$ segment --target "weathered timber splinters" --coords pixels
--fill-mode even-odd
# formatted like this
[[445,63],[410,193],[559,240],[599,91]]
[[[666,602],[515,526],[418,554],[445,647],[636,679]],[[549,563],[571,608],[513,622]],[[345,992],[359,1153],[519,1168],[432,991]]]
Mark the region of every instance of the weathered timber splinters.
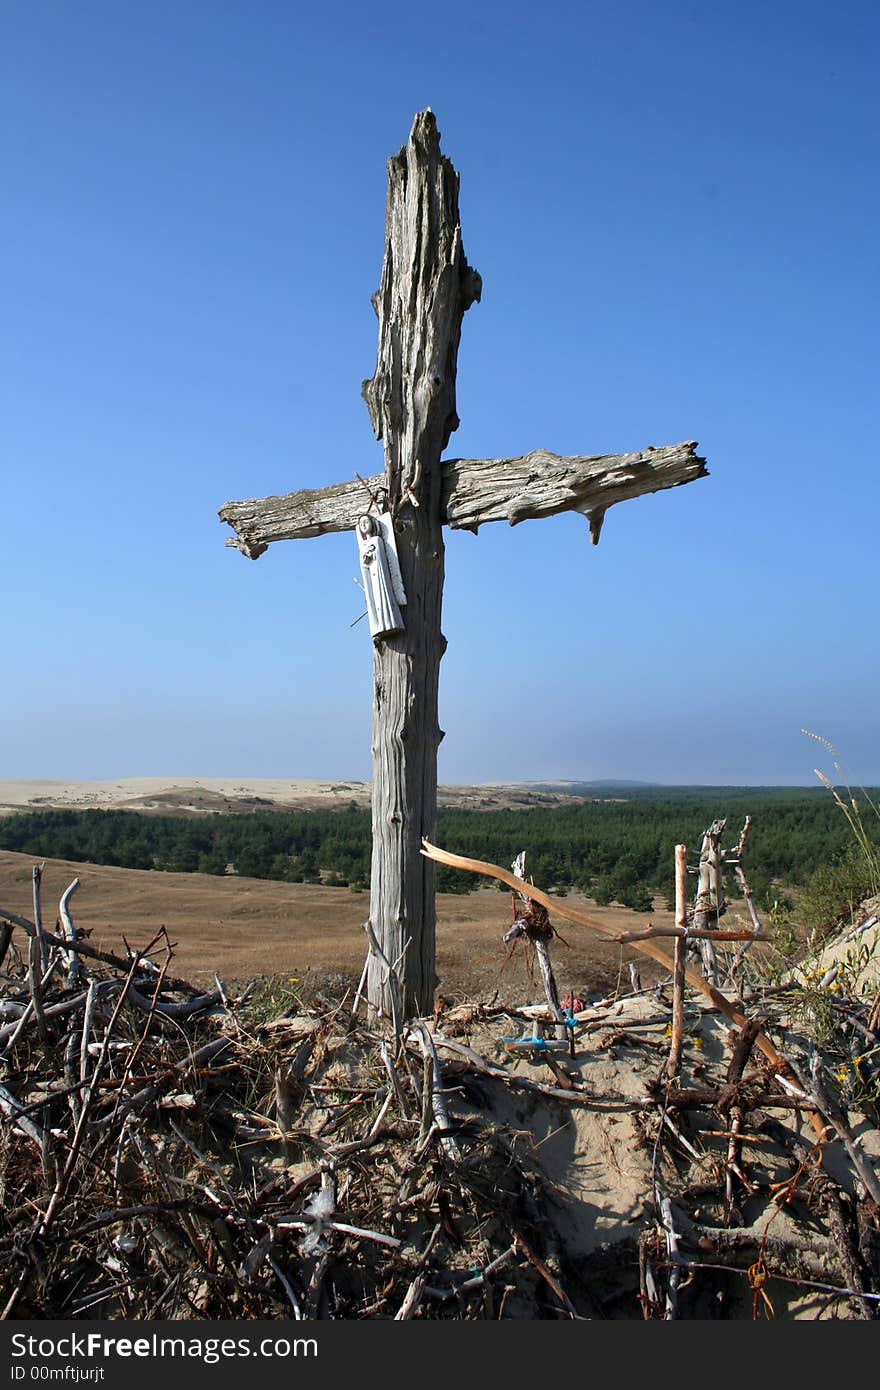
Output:
[[[398,620],[392,609],[374,618],[373,782],[370,923],[383,957],[393,966],[406,1016],[431,1013],[435,983],[434,867],[420,852],[423,838],[433,839],[436,817],[439,665],[446,643],[440,628],[444,566],[443,525],[475,531],[485,522],[504,520],[512,524],[574,510],[587,518],[593,543],[597,543],[606,510],[619,502],[693,481],[708,472],[692,441],[620,455],[563,458],[542,449],[519,458],[440,460],[458,423],[455,394],[458,346],[464,312],[481,296],[481,278],[464,256],[458,209],[458,174],[441,152],[435,117],[428,109],[416,116],[407,145],[389,161],[384,256],[380,285],[372,300],[379,322],[378,365],[362,389],[376,437],[383,442],[385,469],[379,476],[281,496],[226,504],[218,514],[236,533],[227,543],[254,560],[273,542],[353,529],[380,495],[392,518],[406,606],[402,631],[388,631]],[[388,970],[374,950],[369,957],[366,996],[372,1012],[390,1018],[392,998]]]

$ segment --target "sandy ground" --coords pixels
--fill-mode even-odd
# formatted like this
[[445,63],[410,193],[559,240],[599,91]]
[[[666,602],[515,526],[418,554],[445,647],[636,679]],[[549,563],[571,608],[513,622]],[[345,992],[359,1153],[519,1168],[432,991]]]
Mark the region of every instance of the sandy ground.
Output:
[[[622,1301],[623,1316],[634,1317],[637,1256],[632,1252],[640,1234],[656,1223],[655,1188],[674,1197],[677,1228],[693,1258],[700,1258],[698,1238],[729,1225],[723,1197],[728,1136],[715,1111],[692,1108],[676,1115],[677,1126],[690,1137],[691,1153],[671,1141],[656,1148],[658,1117],[642,1108],[647,1086],[665,1079],[669,1001],[649,994],[598,1008],[579,1039],[576,1059],[562,1058],[566,1071],[588,1089],[594,1098],[591,1106],[569,1107],[512,1088],[486,1087],[495,1120],[527,1130],[554,1192],[553,1223],[569,1260],[622,1250],[616,1276],[630,1291]],[[805,1240],[804,1211],[781,1208],[773,1199],[773,1184],[791,1178],[790,1153],[779,1144],[777,1132],[763,1132],[761,1115],[752,1114],[743,1160],[752,1188],[738,1188],[739,1236],[752,1235],[755,1249],[766,1234],[797,1247]],[[722,1017],[694,1000],[687,1005],[683,1068],[684,1085],[723,1086],[736,1037]],[[848,1301],[776,1280],[770,1274],[768,1289],[777,1318],[803,1320],[853,1317]],[[711,1295],[711,1282],[704,1274],[687,1295],[688,1317],[752,1319],[752,1297],[745,1274],[750,1258],[743,1256],[741,1284],[729,1286],[723,1308]],[[819,1257],[813,1270],[799,1270],[794,1254],[769,1258],[772,1269],[784,1274],[803,1273],[845,1286],[834,1243],[815,1215],[811,1217]],[[549,1079],[547,1071],[524,1050],[519,1056],[498,1048],[500,1026],[472,1032],[468,1042],[480,1054],[531,1080]],[[823,1168],[851,1195],[858,1186],[852,1165],[840,1141],[830,1141],[822,1153]],[[855,1108],[850,1119],[862,1150],[875,1166],[880,1158],[880,1131]],[[808,1148],[816,1137],[805,1115],[791,1110],[780,1117]],[[788,1055],[802,1060],[807,1039],[786,1033]],[[755,1054],[748,1074],[755,1080],[764,1074]],[[702,1225],[689,1240],[692,1216]],[[440,1043],[441,1054],[454,1058],[456,1052]]]
[[[235,778],[144,777],[104,781],[0,779],[0,815],[30,810],[57,808],[133,810],[158,813],[210,814],[228,811],[344,809],[353,802],[359,807],[369,808],[371,789],[370,782]],[[536,792],[521,784],[488,784],[471,787],[450,786],[438,788],[438,805],[475,809],[501,809],[577,802],[583,799],[556,792]]]

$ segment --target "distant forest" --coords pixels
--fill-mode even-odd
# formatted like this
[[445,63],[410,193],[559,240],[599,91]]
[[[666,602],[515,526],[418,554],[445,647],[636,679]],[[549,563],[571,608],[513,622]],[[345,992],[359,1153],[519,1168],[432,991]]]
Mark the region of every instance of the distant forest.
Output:
[[[654,893],[672,896],[674,844],[685,842],[695,860],[703,832],[716,817],[729,817],[724,845],[735,844],[746,812],[754,818],[744,866],[754,893],[764,903],[776,892],[806,884],[817,869],[844,856],[850,845],[849,827],[833,799],[824,789],[716,788],[626,788],[624,798],[515,811],[440,811],[436,839],[445,849],[507,866],[521,849],[527,852],[527,872],[537,885],[553,891],[580,890],[601,904],[612,902],[650,912]],[[34,856],[146,869],[243,876],[365,890],[370,881],[371,816],[353,805],[342,811],[289,813],[213,814],[202,817],[163,816],[123,811],[39,810],[0,819],[0,847]],[[441,892],[469,892],[485,881],[439,865],[436,884]]]

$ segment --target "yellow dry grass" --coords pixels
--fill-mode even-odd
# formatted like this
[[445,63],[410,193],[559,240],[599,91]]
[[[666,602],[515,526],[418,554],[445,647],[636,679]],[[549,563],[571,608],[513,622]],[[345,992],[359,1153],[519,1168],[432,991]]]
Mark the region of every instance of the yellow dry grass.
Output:
[[[70,903],[76,927],[90,931],[89,943],[119,952],[125,937],[131,946],[142,946],[163,925],[175,946],[173,971],[198,983],[212,980],[215,970],[229,985],[256,977],[359,977],[367,944],[362,925],[369,910],[369,894],[305,884],[289,884],[244,878],[142,871],[46,859],[42,882],[43,919],[49,929],[56,919],[60,895],[76,876],[82,884]],[[541,996],[529,980],[526,953],[521,945],[512,955],[501,939],[511,920],[510,896],[490,886],[466,895],[437,895],[437,963],[441,992],[454,997],[491,997],[497,988],[504,1002]],[[624,987],[630,987],[626,965],[637,954],[562,921],[559,927],[568,945],[555,941],[552,954],[560,988],[594,995],[604,992],[623,970]],[[32,918],[32,857],[0,850],[0,908]],[[621,908],[602,908],[572,893],[570,900],[623,931],[644,926],[649,918]],[[672,915],[660,910],[650,920],[671,925]],[[653,978],[643,960],[638,961],[646,983]]]

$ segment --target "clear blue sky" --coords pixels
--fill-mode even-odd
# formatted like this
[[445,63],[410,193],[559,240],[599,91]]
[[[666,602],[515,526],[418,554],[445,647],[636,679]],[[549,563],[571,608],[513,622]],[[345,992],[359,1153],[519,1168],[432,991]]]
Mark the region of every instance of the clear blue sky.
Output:
[[464,247],[485,288],[463,323],[454,456],[615,452],[697,438],[711,478],[612,509],[597,550],[578,516],[448,536],[441,694],[441,781],[621,777],[671,782],[802,783],[831,762],[799,732],[811,727],[836,744],[855,783],[880,782],[878,623],[878,9],[874,3],[640,1],[421,5],[229,1],[7,0],[2,13],[3,326],[0,371],[4,567],[0,776],[102,778],[155,774],[368,778],[372,654],[359,591],[353,535],[276,545],[255,564],[229,549],[216,511],[225,501],[333,483],[382,468],[359,386],[375,369],[376,323],[370,304],[382,260],[386,160],[405,142],[415,113],[430,104],[460,179]]

